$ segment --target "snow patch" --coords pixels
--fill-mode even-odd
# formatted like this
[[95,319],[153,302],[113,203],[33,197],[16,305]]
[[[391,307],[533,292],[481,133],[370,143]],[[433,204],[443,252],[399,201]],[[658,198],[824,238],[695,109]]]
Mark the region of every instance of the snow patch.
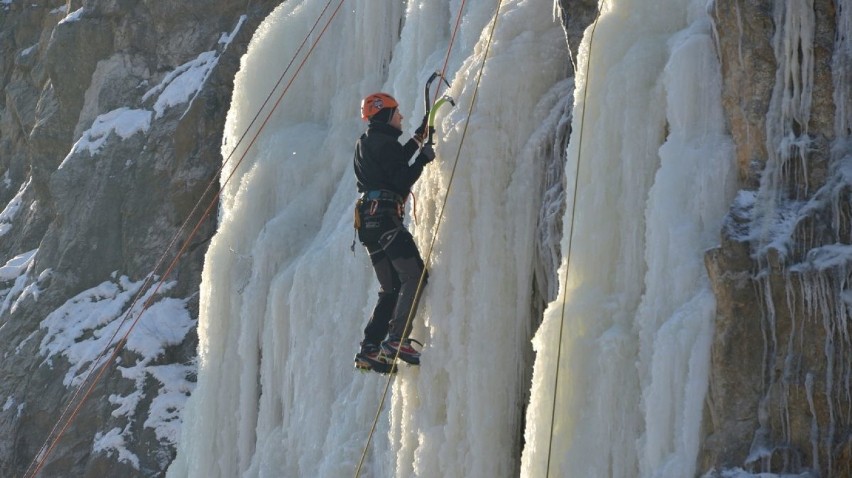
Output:
[[13,406],[14,406],[15,401],[13,397],[14,396],[9,396],[6,401],[2,408],[3,413],[4,412],[8,410]]
[[241,28],[247,17],[246,15],[242,15],[233,31],[221,34],[218,44],[223,45],[218,52],[214,50],[204,52],[194,59],[177,67],[174,71],[170,72],[159,84],[145,93],[142,98],[143,103],[157,94],[158,96],[153,107],[156,114],[155,119],[162,117],[168,108],[186,103],[192,104],[214,68],[218,63],[221,54],[230,44]]
[[13,312],[16,310],[18,302],[29,295],[33,295],[37,298],[38,293],[37,288],[33,289],[34,285],[27,286],[27,282],[29,275],[29,271],[33,264],[34,257],[38,250],[36,249],[16,256],[7,262],[4,266],[0,267],[0,283],[14,281],[10,289],[0,290],[0,299],[2,299],[2,303],[0,303],[0,317],[8,311]]
[[234,38],[241,28],[247,18],[247,15],[241,15],[236,26],[232,32],[228,33],[222,33],[218,42],[219,44],[224,45],[225,49],[232,42]]
[[[75,22],[83,17],[83,13],[86,9],[84,7],[80,7],[80,8],[72,12],[64,18],[57,23],[57,25],[61,25],[64,23],[68,23]],[[65,7],[61,7],[62,13],[65,11]]]
[[[86,8],[82,7],[68,15],[56,24],[60,25],[64,23],[69,23],[79,21],[82,17]],[[64,12],[65,8],[60,9]]]
[[[23,184],[17,193],[0,213],[0,237],[6,234],[12,227],[12,223],[20,210],[23,203],[23,197],[31,183],[32,179],[30,178],[27,182]],[[7,178],[6,179],[7,183],[7,187],[9,183]],[[3,280],[1,276],[0,280]]]
[[147,368],[147,372],[159,381],[161,385],[156,398],[152,401],[148,417],[144,424],[145,428],[154,428],[157,439],[174,445],[178,443],[182,423],[181,412],[184,408],[187,400],[194,389],[195,383],[187,379],[196,374],[196,365],[169,364],[160,366],[152,366]]
[[[110,415],[119,418],[126,418],[128,425],[123,429],[115,428],[96,437],[94,451],[115,451],[121,460],[138,467],[138,459],[126,449],[125,442],[130,438],[134,421],[139,416],[145,416],[144,427],[153,429],[158,439],[174,445],[180,430],[180,416],[185,400],[195,385],[187,379],[195,375],[195,365],[154,365],[155,360],[165,352],[166,348],[182,343],[195,324],[187,309],[186,299],[160,298],[145,310],[126,342],[126,348],[140,355],[133,365],[117,367],[124,378],[134,382],[135,388],[126,395],[113,394],[108,401],[115,406]],[[77,386],[94,366],[99,366],[112,350],[118,339],[126,334],[145,303],[152,299],[153,287],[136,301],[131,312],[126,311],[146,281],[132,282],[125,275],[104,282],[75,296],[46,317],[39,328],[48,330],[40,345],[40,352],[49,366],[57,355],[65,357],[70,367],[63,380],[66,386]],[[145,403],[145,384],[151,376],[162,384],[152,399],[148,410],[140,410],[140,405]],[[161,294],[173,288],[176,283],[171,281],[160,288]]]
[[[144,303],[150,300],[153,290],[149,290],[136,303],[131,313],[127,314],[126,308],[142,286],[144,281],[131,282],[125,275],[116,280],[104,282],[75,296],[50,314],[42,321],[40,327],[48,330],[40,345],[40,352],[45,358],[45,363],[50,364],[57,355],[65,356],[71,366],[63,382],[67,386],[75,386],[101,351],[114,346],[110,341],[113,336],[122,337],[133,323],[129,318],[138,316]],[[128,337],[127,348],[142,355],[142,361],[155,359],[167,346],[179,344],[194,324],[185,306],[185,299],[163,298],[147,309],[134,332]],[[177,283],[171,282],[161,286],[161,294],[170,290]]]
[[33,258],[38,250],[37,248],[33,250],[16,256],[7,262],[4,266],[0,267],[0,281],[6,281],[14,279],[23,274],[31,263]]
[[91,127],[83,133],[81,137],[73,146],[71,150],[57,169],[62,169],[68,160],[76,153],[86,150],[93,156],[97,154],[113,132],[124,140],[140,132],[147,132],[151,124],[151,112],[146,110],[140,110],[123,107],[97,117]]
[[23,340],[19,343],[15,350],[16,355],[20,353],[23,348],[38,332],[38,330],[31,332],[24,340]]
[[19,56],[23,58],[27,56],[38,48],[38,43],[35,44],[23,50],[19,53]]
[[161,118],[167,108],[185,103],[195,98],[211,72],[218,62],[218,57],[215,51],[208,51],[201,54],[196,58],[178,67],[167,75],[160,84],[145,93],[141,100],[145,101],[154,95],[159,94],[153,108],[156,113],[155,119]]
[[127,449],[122,430],[118,428],[114,428],[105,434],[97,433],[93,445],[93,451],[106,453],[115,452],[118,456],[118,460],[129,464],[138,470],[140,466],[138,457]]

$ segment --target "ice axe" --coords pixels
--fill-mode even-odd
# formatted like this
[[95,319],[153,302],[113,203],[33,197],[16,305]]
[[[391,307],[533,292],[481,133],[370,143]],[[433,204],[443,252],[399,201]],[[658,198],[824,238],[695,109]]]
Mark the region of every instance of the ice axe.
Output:
[[427,81],[424,91],[425,109],[427,116],[427,134],[425,144],[434,145],[434,141],[433,139],[435,115],[438,109],[444,104],[448,102],[453,106],[455,106],[454,99],[448,95],[444,95],[432,105],[430,97],[431,84],[432,84],[434,80],[440,77],[450,89],[450,85],[446,78],[439,72],[434,72]]

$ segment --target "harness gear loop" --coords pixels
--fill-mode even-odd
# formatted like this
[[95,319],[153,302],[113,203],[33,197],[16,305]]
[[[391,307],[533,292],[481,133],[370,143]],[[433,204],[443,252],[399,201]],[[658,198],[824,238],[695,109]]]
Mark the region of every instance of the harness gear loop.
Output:
[[362,204],[362,199],[357,199],[354,210],[354,219],[353,223],[354,229],[353,236],[353,240],[350,247],[351,252],[355,255],[355,248],[357,236],[357,232],[361,226],[360,214],[359,210]]
[[360,208],[364,202],[360,199],[359,198],[356,202],[354,210],[354,227],[356,230],[361,228],[360,210]]

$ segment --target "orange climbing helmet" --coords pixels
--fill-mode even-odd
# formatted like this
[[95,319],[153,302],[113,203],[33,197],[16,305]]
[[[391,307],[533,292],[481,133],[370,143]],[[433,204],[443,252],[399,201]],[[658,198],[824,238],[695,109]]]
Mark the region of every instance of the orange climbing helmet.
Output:
[[368,95],[361,101],[361,113],[362,119],[367,120],[380,111],[385,108],[396,108],[399,106],[397,101],[391,96],[385,93],[380,92]]

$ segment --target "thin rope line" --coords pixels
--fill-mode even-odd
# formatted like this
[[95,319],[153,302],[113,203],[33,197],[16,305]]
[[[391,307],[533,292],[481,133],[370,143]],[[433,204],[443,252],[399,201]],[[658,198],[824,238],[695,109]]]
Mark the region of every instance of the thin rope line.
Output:
[[561,358],[564,327],[567,298],[567,292],[568,274],[570,266],[575,228],[576,209],[578,194],[579,176],[586,111],[589,80],[589,74],[594,36],[603,5],[606,0],[602,0],[595,17],[590,36],[585,78],[583,101],[578,142],[578,152],[575,173],[574,187],[572,203],[572,214],[567,253],[566,258],[565,279],[562,293],[563,297],[558,338],[553,400],[551,414],[550,432],[547,456],[547,464],[545,478],[549,478],[550,474],[551,461],[555,422],[555,414],[559,381],[559,373]]
[[[451,51],[453,47],[460,24],[463,12],[467,0],[462,0],[458,12],[455,24],[445,57],[441,72],[441,76],[446,82],[446,69],[447,71]],[[439,100],[442,84],[439,80],[439,83],[432,106]]]
[[[451,189],[472,114],[485,65],[493,38],[503,0],[498,0],[495,14],[493,18],[490,32],[472,96],[467,117],[449,179],[447,187],[438,216],[434,234],[431,239],[423,270],[420,276],[415,294],[415,299],[410,310],[404,329],[403,337],[405,337],[413,318],[417,303],[421,294],[425,278],[443,218],[446,206]],[[359,478],[362,467],[384,405],[390,385],[395,374],[389,373],[377,412],[373,421],[369,435],[355,474],[355,478]],[[401,347],[401,342],[392,363],[395,368]]]

